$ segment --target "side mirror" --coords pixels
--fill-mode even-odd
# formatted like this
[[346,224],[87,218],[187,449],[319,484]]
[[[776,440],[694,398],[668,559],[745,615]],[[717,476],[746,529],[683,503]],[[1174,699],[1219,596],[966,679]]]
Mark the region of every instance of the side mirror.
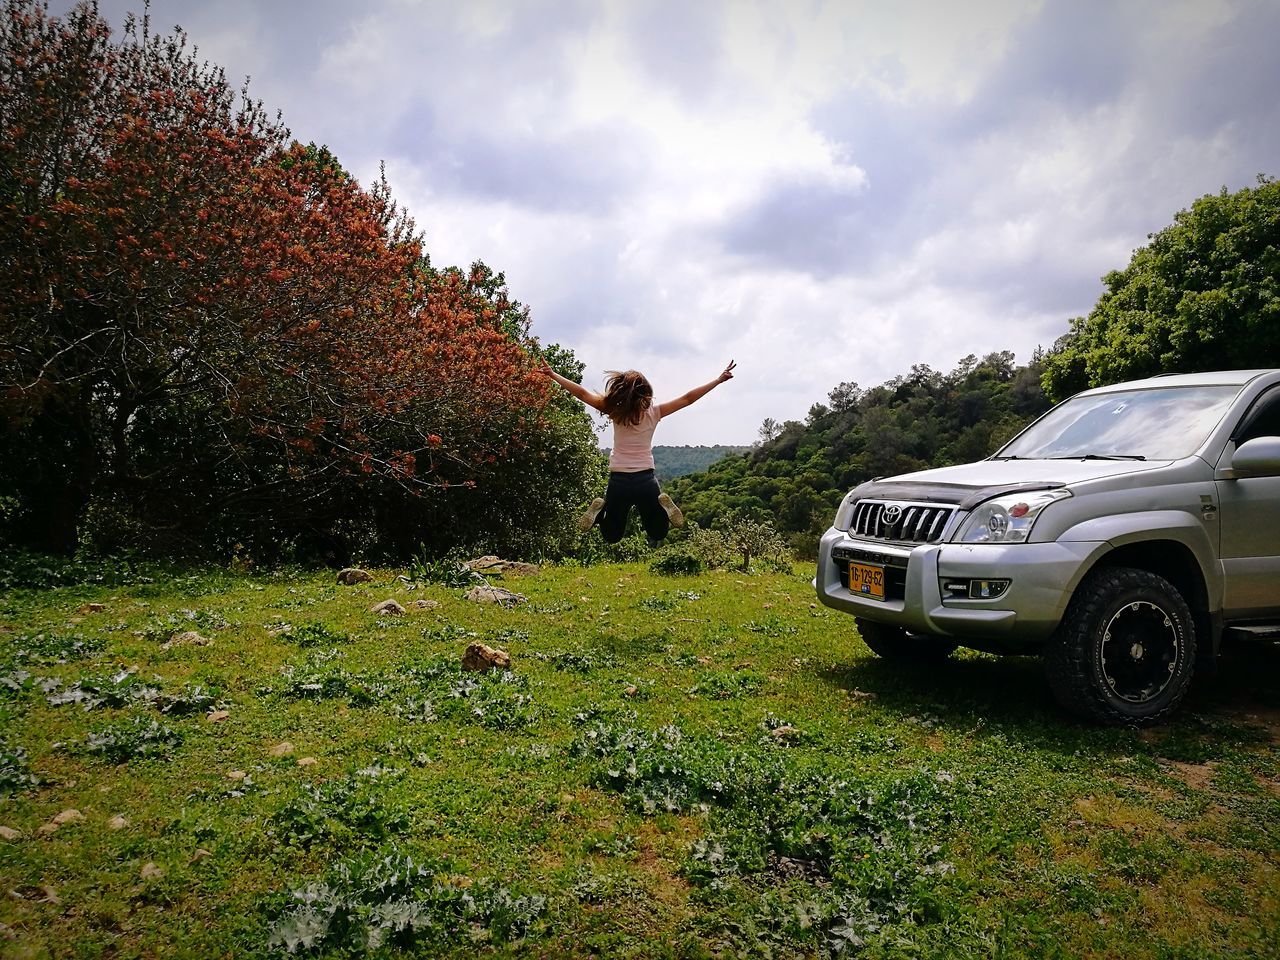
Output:
[[1280,476],[1280,437],[1259,437],[1243,443],[1233,454],[1230,466],[1237,477],[1265,477]]

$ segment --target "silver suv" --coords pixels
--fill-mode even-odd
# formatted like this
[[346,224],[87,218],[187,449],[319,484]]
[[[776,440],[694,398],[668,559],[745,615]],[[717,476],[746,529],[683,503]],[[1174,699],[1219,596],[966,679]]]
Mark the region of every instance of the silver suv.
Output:
[[1213,667],[1224,631],[1280,637],[1280,370],[1251,370],[1156,377],[1082,392],[1051,410],[985,461],[869,481],[847,493],[821,543],[815,587],[823,604],[854,615],[863,640],[883,658],[945,657],[960,645],[997,653],[1043,655],[1052,689],[1063,705],[1091,720],[1142,724],[1163,718],[1181,701],[1197,668]]

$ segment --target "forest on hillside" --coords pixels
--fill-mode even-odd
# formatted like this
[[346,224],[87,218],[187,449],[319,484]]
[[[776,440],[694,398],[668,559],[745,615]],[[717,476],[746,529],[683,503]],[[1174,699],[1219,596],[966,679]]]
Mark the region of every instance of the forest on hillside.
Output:
[[981,459],[1051,405],[1041,386],[1042,358],[1017,367],[1012,352],[999,352],[982,357],[968,356],[946,375],[920,364],[909,374],[865,390],[854,383],[842,383],[829,392],[826,402],[814,404],[805,420],[765,425],[766,438],[750,451],[720,460],[702,473],[674,480],[667,488],[690,520],[708,528],[739,514],[772,521],[801,555],[811,554],[822,530],[826,529],[842,496],[851,487],[869,478]]
[[745,452],[750,448],[745,446],[717,445],[681,445],[677,446],[655,445],[653,449],[656,476],[660,483],[705,470],[713,464],[728,456]]

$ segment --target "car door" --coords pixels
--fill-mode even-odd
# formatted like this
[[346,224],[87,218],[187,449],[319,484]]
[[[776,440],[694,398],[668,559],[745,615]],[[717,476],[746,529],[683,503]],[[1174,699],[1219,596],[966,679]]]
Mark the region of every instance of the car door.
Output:
[[1225,580],[1223,614],[1229,619],[1269,618],[1280,615],[1280,477],[1221,478],[1238,446],[1251,439],[1264,436],[1280,436],[1280,385],[1262,395],[1245,415],[1219,461],[1216,485],[1219,497],[1221,555]]

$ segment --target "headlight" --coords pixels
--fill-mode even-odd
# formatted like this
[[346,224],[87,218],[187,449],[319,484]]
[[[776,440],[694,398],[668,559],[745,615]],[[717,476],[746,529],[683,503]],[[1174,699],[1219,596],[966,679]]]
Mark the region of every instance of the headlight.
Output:
[[981,504],[973,510],[962,526],[956,538],[956,542],[1017,543],[1026,541],[1037,518],[1047,505],[1072,496],[1066,490],[1044,490],[1020,494],[999,496]]
[[851,523],[854,500],[853,491],[849,491],[843,498],[837,510],[833,524],[835,528],[843,531],[847,531]]

